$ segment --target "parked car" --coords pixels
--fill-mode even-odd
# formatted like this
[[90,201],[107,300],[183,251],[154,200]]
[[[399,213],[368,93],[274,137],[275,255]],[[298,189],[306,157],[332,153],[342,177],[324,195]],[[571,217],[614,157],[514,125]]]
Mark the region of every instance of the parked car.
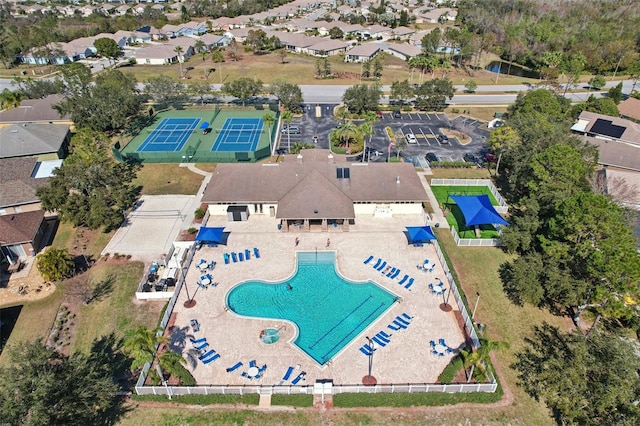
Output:
[[427,154],[426,152],[425,159],[429,162],[439,162],[440,160],[438,156],[434,153],[432,152],[428,152]]
[[441,134],[439,135],[438,136],[438,140],[443,144],[449,144],[449,139],[447,135]]
[[417,144],[417,140],[415,135],[412,133],[408,133],[404,135],[408,144]]
[[300,134],[300,128],[297,126],[289,125],[291,126],[284,126],[282,129],[282,133],[285,134]]
[[392,117],[395,118],[401,118],[401,114],[400,110],[394,110],[392,113]]
[[382,112],[378,110],[377,112],[376,110],[376,113],[378,117],[379,118],[383,118],[383,114]]
[[467,154],[464,154],[463,159],[465,162],[469,162],[478,164],[478,158],[474,155],[469,153],[465,153]]

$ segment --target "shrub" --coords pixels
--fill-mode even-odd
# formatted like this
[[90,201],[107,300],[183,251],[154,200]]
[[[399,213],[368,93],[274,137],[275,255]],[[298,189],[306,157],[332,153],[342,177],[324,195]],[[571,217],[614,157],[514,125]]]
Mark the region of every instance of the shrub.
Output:
[[188,228],[187,232],[190,234],[194,234],[198,231],[197,228],[193,227],[189,227],[191,228]]
[[439,376],[438,379],[439,383],[448,384],[452,382],[456,375],[463,367],[463,362],[459,354],[454,357]]
[[199,208],[195,210],[194,215],[195,218],[198,219],[202,219],[205,215],[206,210],[201,207],[199,207]]

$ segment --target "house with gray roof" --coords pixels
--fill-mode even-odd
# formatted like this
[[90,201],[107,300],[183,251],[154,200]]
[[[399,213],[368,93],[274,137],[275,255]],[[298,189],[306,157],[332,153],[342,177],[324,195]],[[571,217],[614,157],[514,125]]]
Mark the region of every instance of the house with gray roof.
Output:
[[[408,163],[348,163],[345,156],[335,156],[328,150],[304,150],[297,156],[286,156],[284,162],[244,164],[225,163],[219,164],[203,195],[202,201],[208,205],[210,215],[226,216],[231,220],[242,220],[252,214],[273,216],[280,220],[280,228],[285,231],[299,227],[305,230],[327,230],[329,225],[340,226],[347,232],[349,225],[355,223],[359,215],[379,217],[408,214],[423,214],[422,203],[427,200],[425,189],[413,166]],[[242,211],[239,216],[232,213]]]
[[34,157],[20,157],[16,158],[10,158],[0,159],[0,169],[3,171],[0,174],[0,215],[32,211],[41,209],[40,201],[36,194],[37,189],[47,184],[48,178],[52,176],[53,168],[58,167],[62,164],[62,160],[48,161],[40,161]]
[[5,158],[20,157],[39,156],[48,159],[61,159],[65,157],[67,148],[70,138],[70,130],[69,126],[57,124],[44,124],[22,123],[20,124],[11,124],[4,127],[0,128],[0,159]]
[[365,43],[367,44],[358,45],[346,52],[345,57],[345,62],[353,62],[360,63],[370,61],[382,51],[382,48],[380,44],[372,43]]
[[338,55],[344,53],[349,45],[339,40],[330,40],[323,40],[318,43],[309,46],[305,49],[308,54],[321,57]]
[[22,101],[18,107],[5,110],[0,112],[0,128],[13,124],[31,123],[38,124],[60,124],[70,126],[73,122],[68,114],[61,118],[58,111],[53,108],[53,105],[60,103],[65,98],[61,95],[55,94],[42,99],[27,99]]

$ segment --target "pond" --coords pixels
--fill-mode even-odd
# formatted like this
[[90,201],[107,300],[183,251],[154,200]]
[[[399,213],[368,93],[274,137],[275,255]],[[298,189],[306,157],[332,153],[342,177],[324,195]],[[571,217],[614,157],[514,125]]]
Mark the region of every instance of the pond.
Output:
[[501,61],[491,61],[485,69],[491,72],[495,73],[506,74],[514,76],[529,78],[539,78],[538,73],[529,69],[528,69],[516,64],[512,64],[509,68],[509,63]]

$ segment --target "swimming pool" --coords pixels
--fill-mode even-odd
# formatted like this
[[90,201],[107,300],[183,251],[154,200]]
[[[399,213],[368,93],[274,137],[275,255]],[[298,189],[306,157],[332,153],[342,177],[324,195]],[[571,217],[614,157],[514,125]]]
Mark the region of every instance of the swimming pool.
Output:
[[293,343],[319,364],[324,365],[329,361],[374,321],[390,308],[398,298],[373,282],[357,283],[348,281],[338,275],[335,269],[335,252],[299,252],[297,258],[297,272],[284,282],[268,283],[261,281],[248,281],[233,288],[227,295],[227,306],[237,314],[250,317],[281,319],[294,322],[298,329],[298,336]]

